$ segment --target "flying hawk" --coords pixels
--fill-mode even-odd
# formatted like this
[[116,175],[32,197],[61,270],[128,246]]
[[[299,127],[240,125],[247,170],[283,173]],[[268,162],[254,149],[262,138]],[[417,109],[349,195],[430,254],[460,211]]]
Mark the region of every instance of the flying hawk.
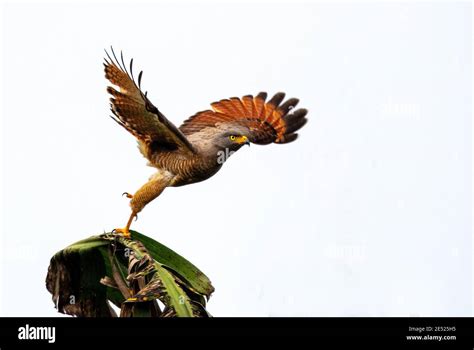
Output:
[[130,237],[129,229],[133,219],[150,202],[160,195],[165,188],[187,185],[205,180],[216,174],[228,157],[243,146],[252,143],[262,145],[273,143],[282,144],[294,141],[297,137],[296,131],[306,124],[307,109],[293,109],[300,100],[291,98],[282,103],[286,94],[279,92],[266,102],[267,94],[263,91],[256,96],[248,95],[238,98],[234,97],[211,103],[212,109],[199,112],[189,118],[178,128],[169,121],[150,101],[141,88],[142,71],[138,77],[138,86],[133,76],[133,58],[127,71],[122,54],[119,61],[112,48],[112,59],[106,50],[105,67],[105,76],[116,88],[109,86],[106,90],[110,93],[111,111],[115,117],[111,116],[115,121],[137,138],[140,152],[157,171],[134,195],[123,193],[129,197],[132,213],[125,227],[114,231]]

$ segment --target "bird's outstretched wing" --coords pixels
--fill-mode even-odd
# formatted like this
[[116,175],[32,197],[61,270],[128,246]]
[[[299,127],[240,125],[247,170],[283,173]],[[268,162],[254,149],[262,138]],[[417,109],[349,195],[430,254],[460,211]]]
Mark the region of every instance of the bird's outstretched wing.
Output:
[[150,101],[147,97],[147,94],[142,92],[141,87],[141,83],[142,71],[138,77],[138,86],[135,82],[133,75],[133,58],[130,63],[130,72],[128,72],[121,53],[121,61],[118,60],[112,48],[112,59],[106,50],[107,57],[104,64],[105,68],[105,76],[111,83],[119,88],[118,92],[114,87],[110,86],[106,89],[111,95],[111,110],[114,115],[113,119],[136,137],[140,141],[150,145],[151,143],[154,149],[178,150],[187,153],[194,153],[195,151],[184,134],[169,121]]
[[307,121],[306,117],[307,109],[300,109],[292,111],[299,101],[297,98],[291,98],[282,104],[285,94],[281,92],[276,94],[266,103],[267,93],[261,92],[255,97],[248,95],[241,98],[234,97],[229,99],[224,99],[211,104],[213,110],[207,110],[198,113],[186,120],[179,128],[186,136],[198,132],[207,127],[214,127],[219,123],[235,123],[249,128],[249,135],[246,135],[251,142],[258,144],[281,143],[279,144],[288,143],[294,141],[297,137],[296,131],[302,127]]

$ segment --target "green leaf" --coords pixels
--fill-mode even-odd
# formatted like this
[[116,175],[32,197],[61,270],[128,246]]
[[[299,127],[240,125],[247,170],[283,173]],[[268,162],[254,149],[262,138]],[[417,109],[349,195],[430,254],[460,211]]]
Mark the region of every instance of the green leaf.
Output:
[[153,258],[147,248],[140,241],[121,238],[117,236],[116,240],[126,247],[133,251],[129,264],[129,275],[128,279],[132,281],[131,283],[132,287],[138,285],[142,282],[142,286],[136,292],[132,297],[127,300],[128,303],[138,303],[156,299],[161,300],[166,306],[163,316],[192,317],[208,316],[207,312],[203,312],[203,308],[193,302],[191,297],[193,293],[187,285],[187,293],[180,284],[184,282],[174,275],[172,271],[167,269]]
[[107,243],[96,239],[80,243],[70,246],[54,255],[49,266],[46,282],[47,288],[53,295],[53,300],[59,312],[79,316],[104,317],[113,315],[107,303],[107,288],[99,283],[100,279],[106,274],[106,269],[100,252],[97,248]]
[[179,277],[188,283],[192,290],[209,298],[214,291],[214,289],[208,277],[195,266],[187,260],[169,248],[154,240],[135,231],[130,231],[131,233],[132,239],[140,241],[147,249],[151,256],[161,264],[164,265],[175,272]]
[[[126,239],[119,235],[109,234],[91,237],[75,243],[58,252],[52,257],[46,280],[47,289],[52,293],[54,301],[59,312],[80,316],[102,317],[107,316],[116,316],[114,311],[110,308],[109,301],[121,308],[121,317],[202,317],[210,316],[205,309],[206,300],[214,290],[210,281],[199,269],[184,258],[158,242],[137,232],[132,232],[132,239]],[[163,302],[165,309],[161,311],[155,299]],[[74,296],[74,303],[69,299]]]

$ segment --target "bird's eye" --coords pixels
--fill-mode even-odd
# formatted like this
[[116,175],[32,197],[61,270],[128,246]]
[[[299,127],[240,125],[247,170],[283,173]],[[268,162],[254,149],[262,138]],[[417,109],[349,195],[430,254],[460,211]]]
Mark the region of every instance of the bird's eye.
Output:
[[235,135],[231,135],[230,137],[229,135],[229,139],[232,141],[235,141],[236,140],[236,136]]

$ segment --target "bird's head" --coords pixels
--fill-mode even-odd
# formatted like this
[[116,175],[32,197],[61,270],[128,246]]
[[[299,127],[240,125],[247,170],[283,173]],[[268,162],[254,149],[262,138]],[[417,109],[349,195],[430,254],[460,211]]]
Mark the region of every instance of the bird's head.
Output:
[[221,163],[222,155],[225,155],[225,160],[232,154],[240,149],[243,145],[250,145],[249,132],[249,128],[239,125],[231,125],[227,123],[221,123],[211,128],[206,128],[197,133],[191,135],[190,140],[205,154],[211,157],[217,157],[219,163]]
[[247,136],[241,134],[237,132],[228,132],[221,134],[214,140],[214,144],[220,149],[228,149],[235,152],[239,149],[244,145],[250,145],[250,142]]
[[248,137],[249,132],[248,128],[240,125],[234,125],[225,123],[220,125],[216,128],[213,140],[213,144],[220,150],[227,150],[234,152],[238,150],[245,145],[250,145],[250,141]]
[[232,130],[219,134],[214,140],[214,145],[217,149],[216,155],[218,164],[223,164],[231,155],[237,151],[244,145],[250,145],[250,142],[247,136],[237,130]]

